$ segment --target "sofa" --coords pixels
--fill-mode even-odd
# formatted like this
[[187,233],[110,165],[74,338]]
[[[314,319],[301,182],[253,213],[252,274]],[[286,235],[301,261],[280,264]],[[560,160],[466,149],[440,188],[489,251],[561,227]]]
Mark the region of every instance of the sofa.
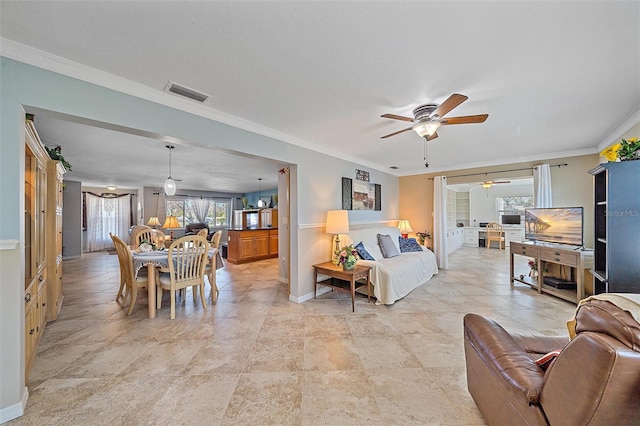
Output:
[[376,303],[389,305],[404,297],[417,287],[427,282],[433,275],[439,273],[434,253],[422,245],[419,252],[405,252],[393,257],[385,257],[379,245],[377,234],[390,236],[396,247],[400,251],[399,243],[400,231],[394,227],[370,227],[350,231],[346,242],[355,246],[361,243],[374,260],[359,260],[358,264],[372,266],[370,277],[373,288],[373,295],[377,298]]
[[[575,337],[571,340],[567,337],[526,336],[509,333],[492,320],[475,314],[467,314],[464,318],[464,347],[466,362],[468,389],[488,425],[636,425],[640,423],[640,325],[631,313],[611,301],[588,298],[577,308],[575,319]],[[553,350],[561,350],[545,370],[534,362]]]
[[204,223],[190,223],[185,226],[185,236],[188,235],[196,235],[200,230],[204,228],[208,229],[208,225]]

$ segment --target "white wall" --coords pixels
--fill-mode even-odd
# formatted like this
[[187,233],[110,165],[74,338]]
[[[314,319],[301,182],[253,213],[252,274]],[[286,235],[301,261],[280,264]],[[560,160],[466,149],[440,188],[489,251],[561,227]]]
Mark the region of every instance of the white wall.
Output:
[[65,189],[63,191],[63,253],[64,259],[76,258],[81,256],[82,252],[82,239],[83,235],[82,228],[82,187],[80,182],[64,180]]

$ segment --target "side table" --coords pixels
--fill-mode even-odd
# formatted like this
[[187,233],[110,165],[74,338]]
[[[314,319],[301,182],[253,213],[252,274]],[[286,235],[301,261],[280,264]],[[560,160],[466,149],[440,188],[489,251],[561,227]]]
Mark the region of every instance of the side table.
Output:
[[[352,311],[355,312],[355,299],[356,281],[366,279],[368,302],[370,302],[370,274],[371,266],[356,265],[353,270],[343,270],[341,266],[337,266],[330,262],[324,262],[324,263],[313,265],[314,269],[314,298],[316,298],[317,288],[317,283],[339,290],[350,290],[352,301]],[[318,274],[327,275],[329,279],[318,282]],[[341,282],[345,281],[350,283],[350,288],[346,288]]]

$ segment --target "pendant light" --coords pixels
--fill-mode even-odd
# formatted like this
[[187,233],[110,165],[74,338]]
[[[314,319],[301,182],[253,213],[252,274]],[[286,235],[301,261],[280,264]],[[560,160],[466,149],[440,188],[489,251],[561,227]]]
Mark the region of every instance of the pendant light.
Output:
[[265,203],[261,198],[261,184],[262,178],[258,178],[259,182],[258,203],[257,201],[258,208],[261,208],[265,207]]
[[172,179],[171,174],[171,152],[175,147],[171,145],[165,145],[167,146],[165,147],[169,149],[169,164],[170,168],[169,172],[169,176],[166,180],[164,184],[164,191],[166,195],[171,196],[175,195],[177,187],[175,181]]

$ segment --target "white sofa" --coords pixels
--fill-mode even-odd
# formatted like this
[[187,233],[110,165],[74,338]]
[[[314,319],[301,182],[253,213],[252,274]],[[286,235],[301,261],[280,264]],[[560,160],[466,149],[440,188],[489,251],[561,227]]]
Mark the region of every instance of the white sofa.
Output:
[[374,227],[354,230],[351,230],[347,236],[348,242],[355,245],[362,242],[366,250],[375,260],[358,260],[359,264],[372,266],[371,281],[373,285],[373,293],[377,299],[377,303],[389,305],[404,297],[417,287],[427,282],[433,275],[439,273],[434,253],[425,247],[422,247],[423,251],[402,253],[398,256],[388,258],[384,258],[378,243],[377,234],[390,235],[399,251],[398,239],[401,233],[394,227]]

